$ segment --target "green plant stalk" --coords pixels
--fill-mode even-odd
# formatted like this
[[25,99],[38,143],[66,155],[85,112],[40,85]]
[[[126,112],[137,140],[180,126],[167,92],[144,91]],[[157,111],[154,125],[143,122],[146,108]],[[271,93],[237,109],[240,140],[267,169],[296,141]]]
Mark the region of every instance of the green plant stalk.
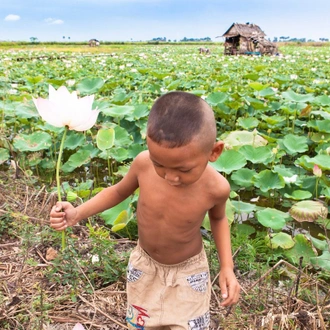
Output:
[[315,189],[315,196],[317,200],[318,197],[318,185],[319,179],[317,176],[316,180]]
[[[56,177],[57,187],[58,201],[61,202],[62,200],[61,196],[61,192],[60,173],[61,161],[63,150],[63,148],[66,136],[67,130],[68,129],[65,125],[65,129],[62,138],[59,152],[58,157],[56,168]],[[64,250],[66,246],[66,233],[64,229],[62,232],[62,250]]]

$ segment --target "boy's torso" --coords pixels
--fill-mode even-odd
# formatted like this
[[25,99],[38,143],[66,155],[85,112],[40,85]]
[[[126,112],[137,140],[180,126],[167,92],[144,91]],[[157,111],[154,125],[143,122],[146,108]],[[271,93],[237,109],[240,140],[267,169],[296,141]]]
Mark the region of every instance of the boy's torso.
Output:
[[177,264],[199,253],[202,248],[202,241],[200,231],[200,227],[207,211],[213,207],[217,202],[217,198],[223,177],[208,165],[204,173],[200,179],[192,185],[181,187],[170,186],[165,180],[157,175],[150,160],[145,160],[139,172],[138,178],[140,191],[137,212],[139,232],[139,241],[141,246],[152,258],[161,263],[166,264]]

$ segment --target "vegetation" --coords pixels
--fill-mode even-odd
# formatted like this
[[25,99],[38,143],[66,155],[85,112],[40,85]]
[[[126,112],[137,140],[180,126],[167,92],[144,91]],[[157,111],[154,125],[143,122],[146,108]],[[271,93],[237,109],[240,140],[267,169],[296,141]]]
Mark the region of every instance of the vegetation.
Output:
[[[329,249],[330,149],[329,44],[322,47],[287,45],[280,47],[281,56],[272,57],[248,56],[224,56],[222,44],[210,44],[211,55],[198,54],[198,46],[188,44],[177,45],[109,44],[91,48],[86,45],[38,44],[8,47],[0,54],[0,171],[0,262],[0,325],[2,329],[41,329],[48,324],[73,323],[80,321],[93,329],[112,322],[114,329],[123,328],[125,311],[124,276],[127,257],[137,238],[135,212],[137,193],[119,206],[87,220],[69,231],[67,250],[60,252],[60,236],[50,229],[46,221],[55,190],[55,169],[63,128],[56,128],[42,121],[33,104],[32,97],[47,97],[49,83],[56,88],[62,85],[77,91],[81,96],[95,94],[95,104],[101,112],[96,125],[85,133],[69,131],[64,147],[62,170],[62,195],[76,204],[88,199],[103,188],[120,180],[134,157],[145,148],[146,123],[150,106],[161,93],[173,90],[186,90],[202,97],[214,108],[220,139],[226,143],[226,149],[217,162],[211,164],[229,180],[232,191],[226,214],[231,222],[236,271],[243,288],[242,298],[237,307],[224,312],[219,305],[217,279],[217,257],[206,218],[202,230],[210,261],[213,278],[212,313],[212,328],[239,329],[326,329],[330,321],[329,306],[330,253]],[[99,140],[98,132],[111,132],[111,148]]]

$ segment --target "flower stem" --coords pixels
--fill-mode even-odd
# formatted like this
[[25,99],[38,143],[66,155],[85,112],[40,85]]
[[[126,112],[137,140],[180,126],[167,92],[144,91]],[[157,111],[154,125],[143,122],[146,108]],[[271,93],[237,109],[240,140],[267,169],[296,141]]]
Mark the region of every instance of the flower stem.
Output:
[[[58,157],[56,168],[56,179],[57,185],[58,201],[60,202],[62,201],[61,194],[61,190],[60,173],[61,161],[63,150],[64,143],[66,136],[67,131],[67,127],[65,127],[61,143],[59,152]],[[64,250],[66,246],[66,234],[64,229],[62,232],[62,250]]]

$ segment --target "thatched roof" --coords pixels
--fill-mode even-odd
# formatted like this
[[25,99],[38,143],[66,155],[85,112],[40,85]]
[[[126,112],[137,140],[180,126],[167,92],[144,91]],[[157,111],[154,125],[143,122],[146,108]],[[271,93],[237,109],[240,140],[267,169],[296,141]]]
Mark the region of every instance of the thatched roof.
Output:
[[261,29],[258,25],[251,23],[241,24],[237,23],[233,23],[230,27],[222,36],[227,38],[232,37],[238,36],[249,37],[265,37],[266,35]]

